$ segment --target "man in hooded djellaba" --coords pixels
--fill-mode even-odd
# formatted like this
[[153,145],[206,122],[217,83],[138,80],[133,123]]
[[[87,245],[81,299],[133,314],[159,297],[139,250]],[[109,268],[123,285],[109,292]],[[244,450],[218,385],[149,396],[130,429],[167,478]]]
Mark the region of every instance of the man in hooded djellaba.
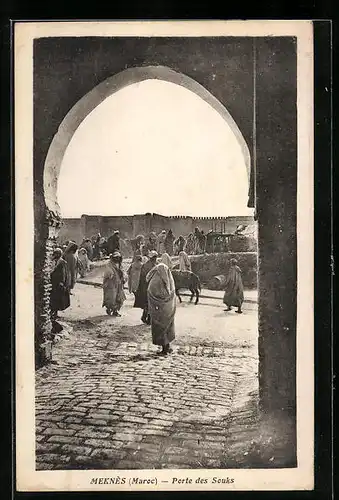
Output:
[[124,285],[124,279],[123,272],[121,268],[122,257],[120,253],[117,251],[110,255],[109,262],[105,270],[103,278],[103,302],[102,307],[106,307],[107,314],[118,317],[121,316],[119,312],[126,298],[123,287]]

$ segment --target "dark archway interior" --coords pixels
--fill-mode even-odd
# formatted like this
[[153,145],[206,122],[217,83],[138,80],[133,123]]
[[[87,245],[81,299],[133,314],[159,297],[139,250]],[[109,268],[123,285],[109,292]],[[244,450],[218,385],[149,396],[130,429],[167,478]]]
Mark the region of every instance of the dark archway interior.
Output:
[[[215,97],[231,114],[243,135],[253,158],[253,80],[253,38],[126,38],[56,38],[36,39],[34,47],[34,173],[35,247],[35,314],[37,355],[45,334],[50,326],[48,322],[48,253],[53,244],[53,237],[60,221],[60,217],[46,206],[44,195],[44,167],[49,147],[65,116],[81,98],[106,79],[128,68],[139,66],[166,66],[195,80]],[[256,183],[259,232],[259,376],[261,408],[266,411],[288,410],[293,416],[296,406],[296,218],[297,160],[296,56],[296,41],[290,37],[260,38],[256,40]],[[253,189],[250,198],[250,205],[253,201]]]

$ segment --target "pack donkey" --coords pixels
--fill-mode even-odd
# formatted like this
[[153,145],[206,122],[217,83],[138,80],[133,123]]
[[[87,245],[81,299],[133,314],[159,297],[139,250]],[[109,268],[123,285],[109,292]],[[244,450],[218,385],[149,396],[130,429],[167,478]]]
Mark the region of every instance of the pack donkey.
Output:
[[197,305],[199,301],[200,291],[201,293],[201,285],[199,277],[194,273],[190,271],[181,271],[173,269],[172,272],[175,284],[175,290],[176,294],[179,299],[180,303],[183,303],[179,291],[181,289],[187,289],[191,291],[190,303],[196,295],[195,305]]

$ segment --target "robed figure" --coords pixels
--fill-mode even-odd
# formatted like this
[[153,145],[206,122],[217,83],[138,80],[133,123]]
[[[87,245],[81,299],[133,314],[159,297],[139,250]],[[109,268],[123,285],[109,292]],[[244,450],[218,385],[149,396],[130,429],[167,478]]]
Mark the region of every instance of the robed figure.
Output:
[[240,268],[236,259],[232,258],[230,262],[230,267],[227,275],[225,284],[224,289],[225,291],[223,301],[227,307],[226,311],[230,311],[233,305],[238,308],[236,311],[238,313],[242,313],[242,310],[241,310],[244,299],[244,292],[242,278],[241,276],[242,272]]
[[148,303],[147,290],[148,284],[146,280],[147,273],[156,265],[158,254],[156,251],[150,251],[149,254],[149,259],[142,265],[140,273],[138,288],[135,294],[135,299],[134,308],[141,308],[143,311],[141,319],[142,323],[150,324],[150,319],[148,311]]
[[150,270],[146,277],[148,284],[148,305],[151,323],[152,340],[153,344],[162,346],[161,354],[165,355],[171,352],[170,343],[175,339],[175,328],[174,321],[176,309],[176,297],[174,280],[170,269],[163,263],[159,263]]
[[66,309],[70,306],[69,279],[69,274],[68,267],[66,261],[62,257],[62,251],[60,248],[56,248],[53,253],[53,260],[55,263],[53,270],[51,272],[51,285],[52,285],[50,297],[50,305],[52,321],[55,321],[58,311],[62,311]]
[[103,302],[102,307],[106,307],[106,311],[108,315],[117,316],[121,316],[119,312],[126,298],[123,287],[124,285],[124,278],[121,266],[122,258],[120,252],[115,252],[111,257],[104,272],[103,279]]

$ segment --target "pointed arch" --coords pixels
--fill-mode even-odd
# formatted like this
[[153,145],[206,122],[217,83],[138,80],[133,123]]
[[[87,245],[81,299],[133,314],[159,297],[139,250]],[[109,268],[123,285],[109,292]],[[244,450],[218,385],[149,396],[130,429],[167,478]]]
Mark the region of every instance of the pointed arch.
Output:
[[44,196],[47,209],[60,217],[60,209],[57,198],[57,186],[60,169],[65,152],[77,129],[86,117],[100,104],[107,98],[127,86],[147,80],[154,79],[161,80],[185,87],[209,104],[226,122],[233,132],[242,150],[249,180],[250,176],[251,162],[249,148],[242,134],[233,118],[223,104],[201,85],[193,79],[183,74],[164,66],[146,66],[129,68],[103,81],[82,97],[69,111],[61,123],[50,145],[46,158],[44,168]]

